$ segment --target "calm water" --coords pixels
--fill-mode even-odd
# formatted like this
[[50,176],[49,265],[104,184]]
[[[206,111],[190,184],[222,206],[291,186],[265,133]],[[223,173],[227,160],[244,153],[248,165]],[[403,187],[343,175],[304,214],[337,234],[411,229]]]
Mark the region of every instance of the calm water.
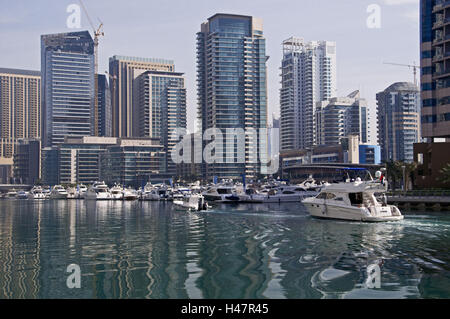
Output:
[[[407,215],[403,222],[372,224],[319,220],[309,217],[301,204],[267,205],[217,206],[212,212],[192,213],[176,209],[171,203],[147,202],[132,202],[34,201],[2,200],[0,204],[0,298],[450,298],[450,212]],[[81,266],[81,289],[67,289],[67,266],[73,263]],[[381,288],[366,288],[367,266],[381,263]]]

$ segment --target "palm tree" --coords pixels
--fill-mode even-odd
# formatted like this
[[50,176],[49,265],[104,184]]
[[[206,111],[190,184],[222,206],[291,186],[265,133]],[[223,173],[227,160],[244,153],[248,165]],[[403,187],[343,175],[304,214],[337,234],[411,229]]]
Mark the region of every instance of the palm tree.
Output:
[[449,163],[443,167],[440,171],[441,176],[437,179],[444,184],[450,186],[450,163]]

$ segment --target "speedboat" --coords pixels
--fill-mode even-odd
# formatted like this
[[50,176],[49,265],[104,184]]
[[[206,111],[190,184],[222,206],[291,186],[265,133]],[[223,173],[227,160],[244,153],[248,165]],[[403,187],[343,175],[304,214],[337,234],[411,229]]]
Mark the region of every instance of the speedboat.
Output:
[[111,199],[111,195],[109,191],[108,186],[103,182],[95,182],[94,184],[90,186],[84,196],[85,199],[92,200],[109,200]]
[[131,188],[128,188],[123,190],[123,200],[134,200],[138,199],[138,195],[136,191],[137,190],[135,190]]
[[41,186],[34,186],[30,191],[28,195],[28,199],[39,199],[37,200],[45,199],[46,197]]
[[119,185],[116,184],[110,189],[111,197],[114,200],[122,200],[123,198],[123,188]]
[[189,209],[190,210],[194,210],[198,211],[207,210],[209,207],[203,195],[199,194],[192,194],[192,195],[181,198],[174,199],[173,203],[178,206]]
[[387,190],[387,184],[379,170],[376,174],[377,179],[374,180],[367,170],[368,179],[363,181],[360,176],[354,179],[348,179],[344,182],[329,185],[324,187],[316,197],[306,198],[302,202],[306,207],[311,216],[320,218],[337,219],[370,222],[398,221],[404,218],[399,209],[393,205],[389,205],[385,202],[379,203],[374,193],[385,193]]
[[50,194],[50,199],[67,199],[68,197],[68,193],[64,187],[60,185],[55,185],[51,191]]

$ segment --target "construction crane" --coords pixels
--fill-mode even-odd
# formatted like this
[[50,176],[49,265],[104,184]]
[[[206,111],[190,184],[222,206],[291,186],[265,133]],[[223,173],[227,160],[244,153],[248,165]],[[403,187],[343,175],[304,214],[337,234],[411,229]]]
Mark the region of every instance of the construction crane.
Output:
[[104,32],[102,30],[104,24],[100,21],[99,27],[95,28],[93,23],[89,16],[88,12],[82,1],[83,0],[79,0],[81,6],[93,30],[94,38],[94,61],[95,75],[94,84],[95,90],[94,105],[94,135],[97,136],[99,135],[99,129],[98,125],[99,119],[98,94],[98,53],[99,37],[104,36]]
[[415,65],[415,63],[414,61],[412,65],[408,64],[393,63],[389,62],[383,62],[383,64],[386,64],[400,66],[408,67],[413,69],[414,81],[414,83],[417,87],[417,68],[420,68],[420,66]]

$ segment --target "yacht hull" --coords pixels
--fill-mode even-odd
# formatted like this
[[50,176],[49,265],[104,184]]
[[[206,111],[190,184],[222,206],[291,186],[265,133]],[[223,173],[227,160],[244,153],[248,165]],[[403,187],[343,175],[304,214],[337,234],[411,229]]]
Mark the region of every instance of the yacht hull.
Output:
[[307,209],[310,215],[314,217],[325,219],[350,220],[349,221],[375,222],[398,221],[404,219],[403,215],[396,216],[392,215],[380,216],[372,216],[368,214],[365,208],[355,207],[348,207],[333,205],[326,205],[318,203],[311,203],[303,202],[303,204]]

